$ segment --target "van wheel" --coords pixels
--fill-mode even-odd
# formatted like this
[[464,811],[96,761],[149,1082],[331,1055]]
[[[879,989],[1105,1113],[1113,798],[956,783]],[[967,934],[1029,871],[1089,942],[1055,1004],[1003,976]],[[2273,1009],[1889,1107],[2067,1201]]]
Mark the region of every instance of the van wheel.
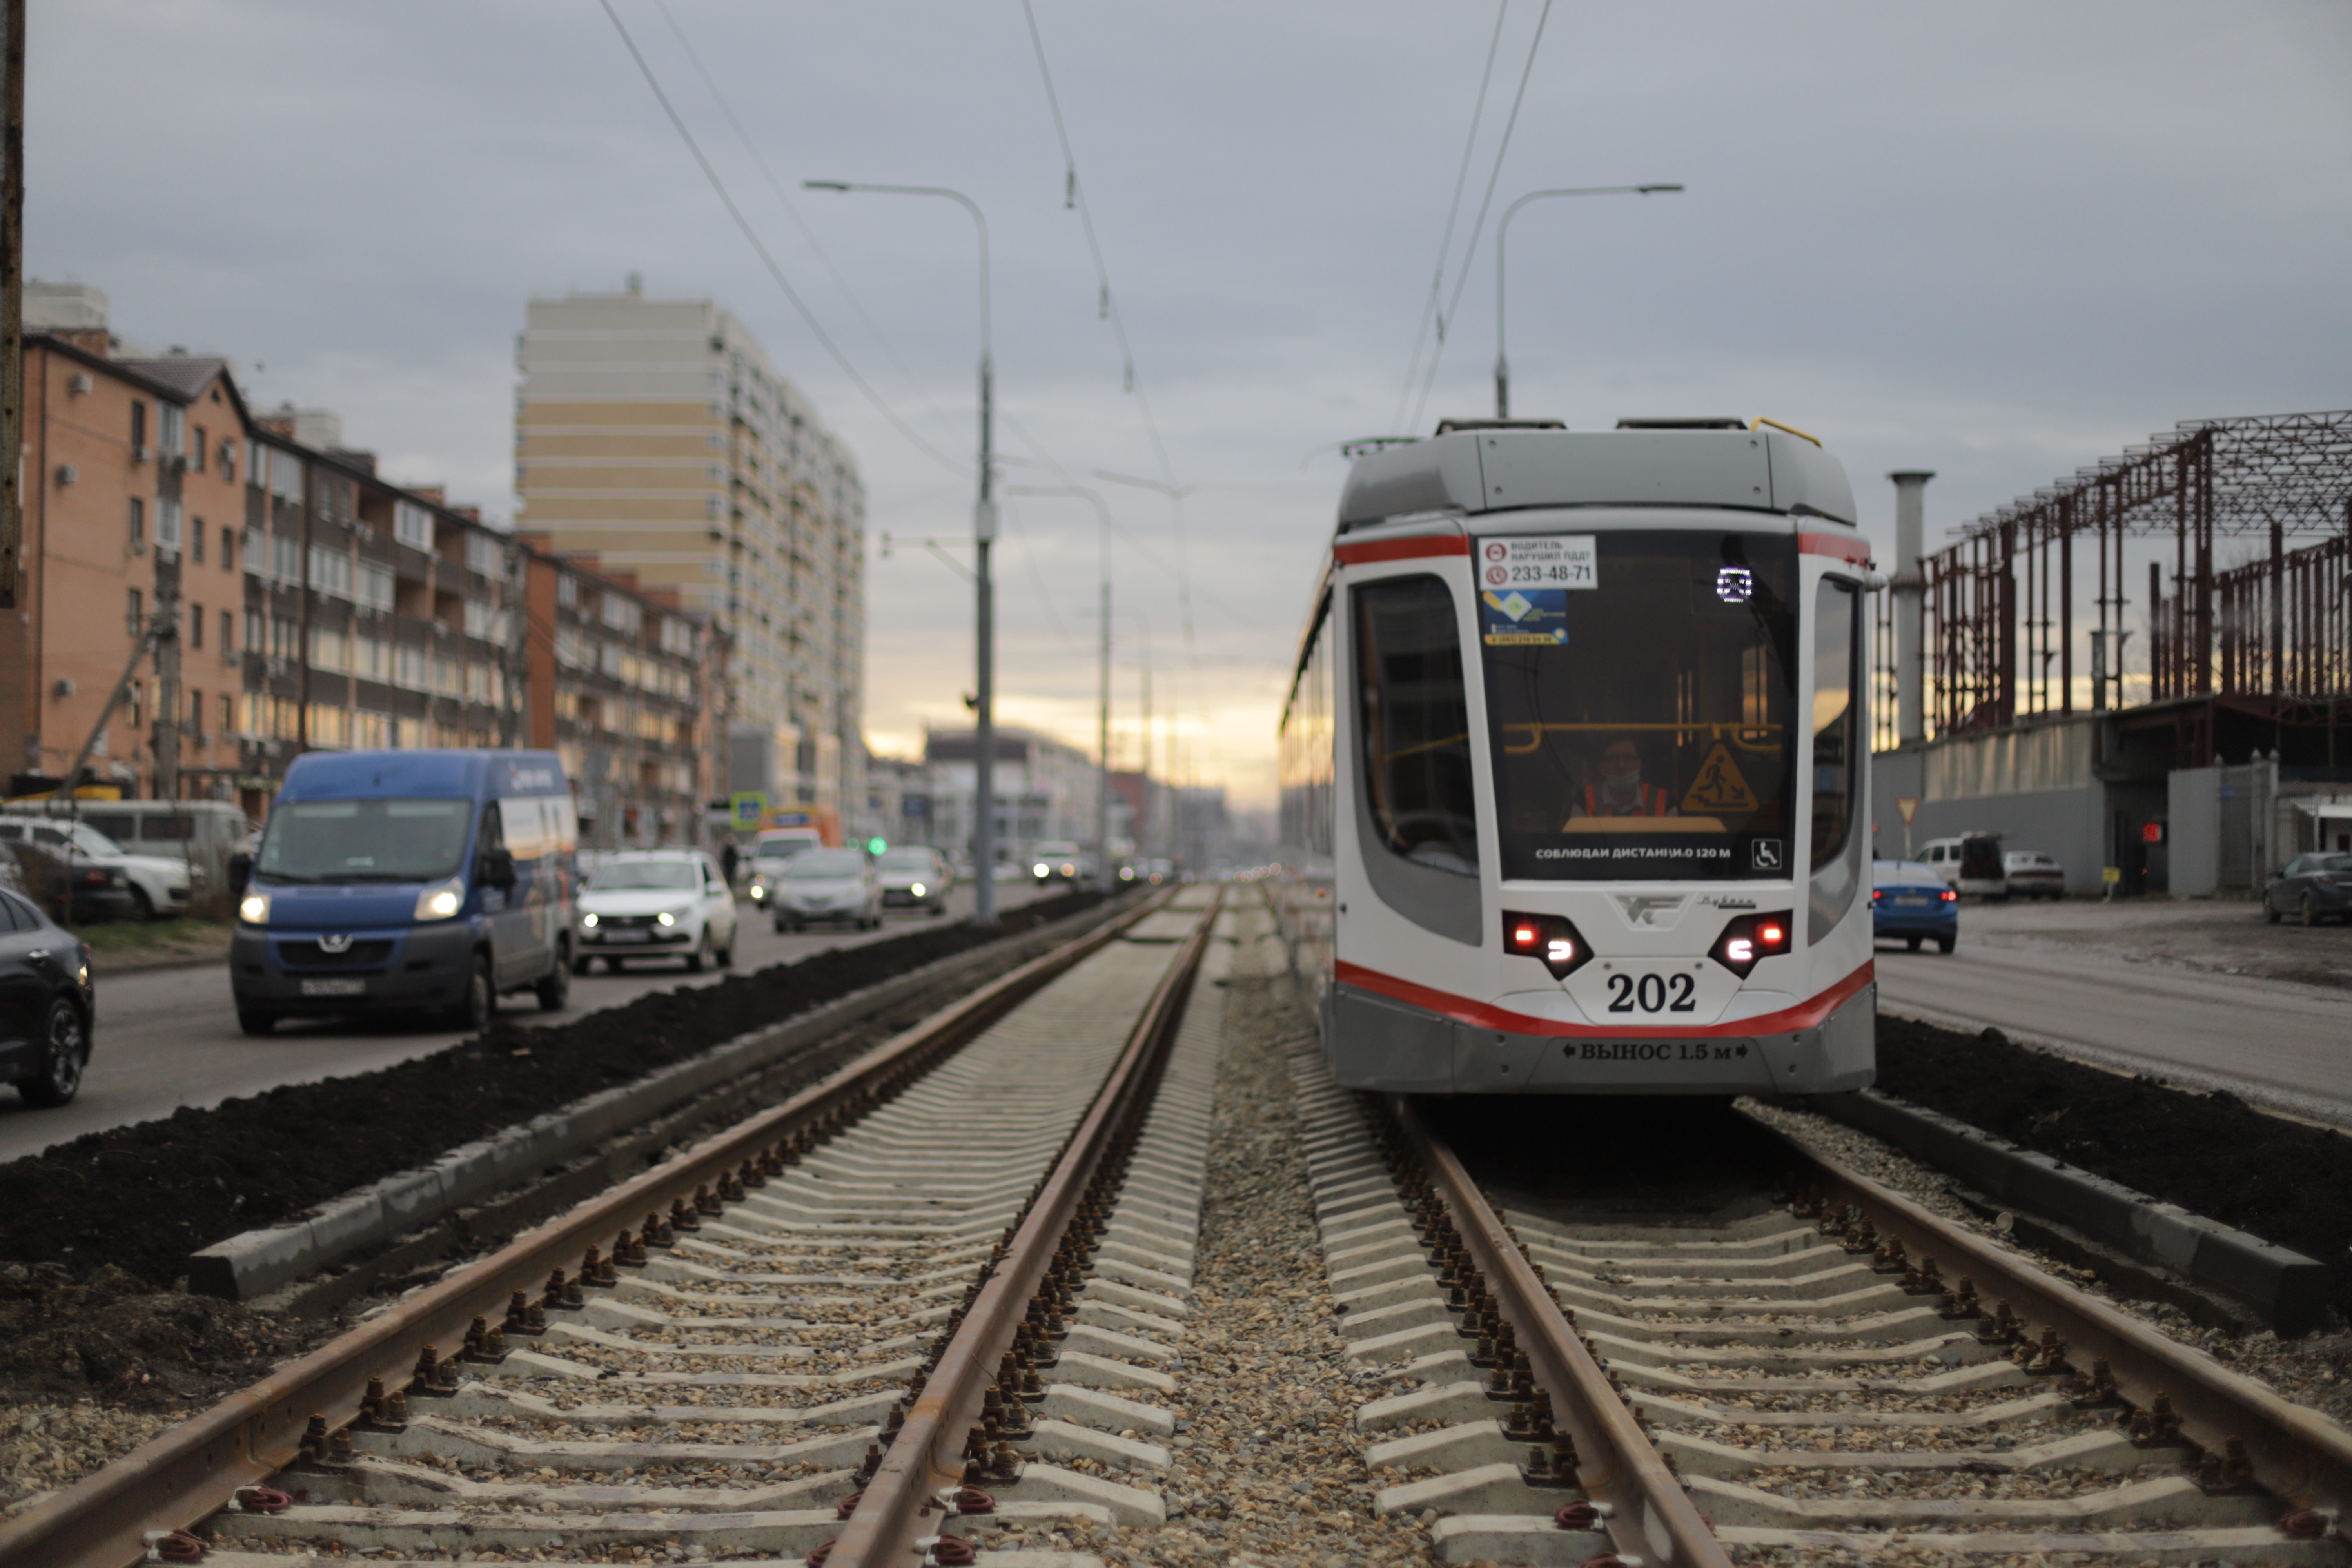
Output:
[[487,1027],[496,1014],[497,996],[489,956],[484,953],[476,955],[463,996],[452,1014],[452,1023],[467,1031],[478,1031]]
[[559,949],[556,963],[534,988],[541,1009],[551,1012],[562,1011],[568,1004],[571,979],[574,970],[574,964],[568,949]]
[[278,1014],[266,1009],[240,1007],[236,1012],[242,1033],[251,1037],[261,1037],[272,1034],[278,1021]]
[[42,1051],[35,1076],[18,1082],[17,1088],[25,1103],[35,1108],[59,1108],[73,1100],[79,1089],[89,1051],[89,1039],[78,1009],[68,1000],[60,996],[52,1003],[41,1033]]

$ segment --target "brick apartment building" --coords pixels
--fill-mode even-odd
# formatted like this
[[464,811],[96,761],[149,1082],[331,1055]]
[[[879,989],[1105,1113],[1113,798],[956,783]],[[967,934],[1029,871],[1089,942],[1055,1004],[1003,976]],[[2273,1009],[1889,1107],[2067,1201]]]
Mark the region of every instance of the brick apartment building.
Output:
[[[0,752],[19,794],[54,784],[87,749],[84,778],[150,798],[175,780],[180,797],[232,800],[258,820],[291,759],[305,750],[529,745],[536,712],[609,699],[604,674],[558,661],[537,694],[529,680],[523,550],[514,537],[431,490],[382,479],[372,453],[346,448],[331,414],[248,410],[225,360],[175,350],[160,356],[131,353],[107,330],[104,295],[83,285],[26,285],[24,578],[18,611],[0,616]],[[696,837],[691,814],[676,810],[677,766],[694,774],[711,748],[688,745],[672,726],[658,799],[615,789],[610,816],[647,824],[645,842]],[[620,584],[590,590],[631,604],[656,637],[679,643],[667,609]],[[177,636],[134,657],[161,613],[170,614]],[[96,726],[119,681],[123,700]],[[686,700],[699,712],[699,671]]]

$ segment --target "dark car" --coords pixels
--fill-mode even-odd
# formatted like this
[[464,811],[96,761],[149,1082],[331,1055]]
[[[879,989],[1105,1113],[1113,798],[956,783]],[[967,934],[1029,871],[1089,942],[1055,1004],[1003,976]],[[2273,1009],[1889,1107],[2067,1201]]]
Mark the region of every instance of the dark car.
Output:
[[2315,853],[2297,857],[2266,885],[2263,897],[2263,911],[2273,924],[2292,911],[2305,927],[2315,925],[2326,917],[2352,921],[2352,853]]
[[1918,862],[1879,861],[1874,864],[1872,902],[1874,939],[1902,939],[1911,952],[1917,952],[1926,940],[1934,940],[1943,953],[1954,952],[1958,936],[1958,894],[1935,866]]
[[75,924],[130,918],[137,911],[137,899],[128,879],[121,869],[98,864],[77,856],[70,858],[56,847],[11,833],[11,824],[0,824],[0,852],[12,855],[18,871],[17,885],[51,916]]
[[88,944],[56,925],[26,897],[0,889],[0,1081],[12,1082],[26,1104],[42,1108],[63,1106],[75,1098],[89,1055],[94,1006]]

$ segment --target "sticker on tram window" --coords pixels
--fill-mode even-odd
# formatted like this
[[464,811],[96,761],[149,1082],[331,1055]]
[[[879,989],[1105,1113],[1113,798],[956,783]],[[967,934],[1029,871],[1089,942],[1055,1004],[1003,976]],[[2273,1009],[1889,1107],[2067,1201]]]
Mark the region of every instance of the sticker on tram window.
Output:
[[1482,641],[1489,647],[1559,647],[1568,644],[1567,591],[1557,589],[1512,589],[1499,590],[1486,589],[1480,593]]
[[1595,535],[1489,538],[1479,544],[1479,585],[1483,591],[1505,593],[1512,589],[1585,590],[1598,588]]
[[1717,741],[1701,763],[1695,780],[1679,806],[1684,815],[1741,813],[1757,811],[1760,803],[1734,760],[1726,742]]

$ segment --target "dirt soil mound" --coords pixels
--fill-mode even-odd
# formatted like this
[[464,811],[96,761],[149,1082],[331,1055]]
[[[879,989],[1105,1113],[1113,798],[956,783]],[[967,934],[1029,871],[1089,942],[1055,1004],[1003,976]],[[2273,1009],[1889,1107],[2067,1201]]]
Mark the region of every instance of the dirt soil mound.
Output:
[[451,1149],[937,960],[1077,913],[1100,901],[1101,894],[1082,891],[1007,910],[993,934],[963,922],[863,945],[828,951],[705,986],[657,992],[563,1025],[527,1027],[498,1023],[484,1034],[434,1054],[364,1074],[299,1085],[92,1134],[0,1166],[0,1262],[61,1265],[70,1276],[98,1281],[101,1267],[168,1290],[193,1252],[242,1232],[281,1223],[346,1191],[425,1163]]
[[2334,1306],[2352,1319],[2352,1136],[2267,1115],[2230,1093],[2183,1090],[2146,1076],[2127,1077],[2015,1044],[1996,1029],[1972,1034],[1884,1014],[1878,1018],[1878,1089],[2319,1260],[2330,1268]]

